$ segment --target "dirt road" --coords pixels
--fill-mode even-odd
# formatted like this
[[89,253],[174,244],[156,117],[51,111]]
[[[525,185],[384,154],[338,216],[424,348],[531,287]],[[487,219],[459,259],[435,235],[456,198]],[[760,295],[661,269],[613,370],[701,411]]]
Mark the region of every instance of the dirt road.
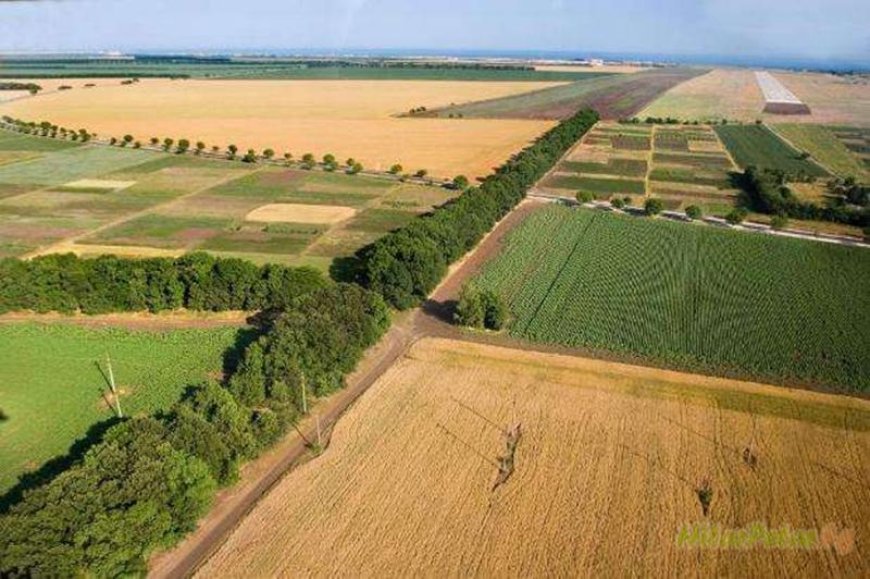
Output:
[[195,531],[173,550],[155,555],[150,561],[149,577],[175,579],[191,576],[225,540],[228,535],[267,492],[295,466],[311,456],[307,441],[317,440],[317,416],[319,416],[321,431],[328,431],[348,408],[421,337],[449,334],[460,331],[444,321],[460,288],[500,246],[504,237],[541,203],[536,201],[526,201],[506,217],[464,258],[452,266],[448,274],[423,307],[397,315],[391,328],[378,344],[369,350],[356,371],[347,378],[347,387],[329,398],[319,401],[308,418],[298,425],[298,430],[292,433],[267,453],[243,467],[238,484],[219,493],[214,506]]

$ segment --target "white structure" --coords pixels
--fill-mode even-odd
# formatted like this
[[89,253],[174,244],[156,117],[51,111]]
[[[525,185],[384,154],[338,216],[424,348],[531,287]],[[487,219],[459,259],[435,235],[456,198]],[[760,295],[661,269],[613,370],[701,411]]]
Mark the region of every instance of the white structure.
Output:
[[764,112],[776,114],[810,114],[810,109],[795,95],[770,73],[766,71],[758,71],[755,73],[757,82],[762,92],[766,101]]

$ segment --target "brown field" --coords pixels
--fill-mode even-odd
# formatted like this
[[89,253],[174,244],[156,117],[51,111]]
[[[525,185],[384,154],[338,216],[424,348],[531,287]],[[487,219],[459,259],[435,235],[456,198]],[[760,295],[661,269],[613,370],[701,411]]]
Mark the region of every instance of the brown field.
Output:
[[775,76],[780,81],[809,107],[812,113],[808,115],[779,115],[763,113],[765,102],[753,71],[740,69],[716,69],[706,74],[677,85],[640,112],[639,117],[672,117],[684,120],[713,120],[724,119],[750,122],[759,119],[769,122],[837,124],[860,126],[870,126],[870,81],[865,77],[843,78],[827,74],[807,73],[775,72]]
[[326,224],[336,223],[351,218],[356,214],[356,210],[350,207],[336,206],[277,203],[262,206],[248,213],[245,218],[248,221],[264,222],[268,223],[280,222]]
[[[284,478],[254,509],[199,572],[199,576],[592,576],[622,574],[669,576],[688,569],[699,576],[858,576],[866,571],[870,462],[870,406],[866,401],[596,361],[437,339],[424,339],[390,369],[340,422],[325,453]],[[681,526],[704,521],[733,529],[760,522],[769,526],[819,530],[821,546],[811,550],[757,549],[686,549],[675,544]],[[522,424],[512,475],[495,491],[496,458],[506,451],[504,427]],[[707,481],[711,494],[709,517],[703,515],[698,490]]]
[[557,86],[565,83],[398,81],[238,81],[145,79],[133,86],[114,84],[41,95],[3,104],[0,112],[28,120],[48,119],[62,125],[88,128],[105,137],[131,134],[144,142],[153,136],[203,140],[208,146],[236,144],[241,150],[273,148],[279,155],[287,151],[299,156],[309,151],[319,157],[329,152],[341,159],[354,156],[368,168],[383,170],[398,162],[410,171],[425,168],[438,177],[451,177],[459,173],[472,177],[485,175],[555,123],[548,121],[513,121],[396,118],[414,107],[434,108],[472,101],[492,99]]

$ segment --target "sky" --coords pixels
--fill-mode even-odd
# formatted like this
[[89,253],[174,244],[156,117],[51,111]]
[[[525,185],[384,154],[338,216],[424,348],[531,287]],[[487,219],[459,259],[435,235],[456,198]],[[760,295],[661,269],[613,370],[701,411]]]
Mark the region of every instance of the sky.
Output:
[[573,0],[281,0],[0,0],[0,51],[100,51],[290,49],[349,50],[353,49],[522,50],[673,55],[780,56],[823,60],[840,58],[870,65],[870,0],[608,0],[592,2]]

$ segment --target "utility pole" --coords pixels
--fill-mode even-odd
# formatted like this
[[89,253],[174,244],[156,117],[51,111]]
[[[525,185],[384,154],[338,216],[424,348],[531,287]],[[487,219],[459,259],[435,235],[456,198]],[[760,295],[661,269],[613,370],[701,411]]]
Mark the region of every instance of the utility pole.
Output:
[[108,352],[106,354],[107,368],[110,386],[114,400],[115,400],[116,412],[119,418],[123,418],[123,414],[120,403],[120,398],[117,391],[116,387],[110,358]]
[[300,373],[301,377],[300,381],[302,402],[303,410],[303,414],[306,415],[308,414],[307,396],[307,392],[305,376],[304,372]]

